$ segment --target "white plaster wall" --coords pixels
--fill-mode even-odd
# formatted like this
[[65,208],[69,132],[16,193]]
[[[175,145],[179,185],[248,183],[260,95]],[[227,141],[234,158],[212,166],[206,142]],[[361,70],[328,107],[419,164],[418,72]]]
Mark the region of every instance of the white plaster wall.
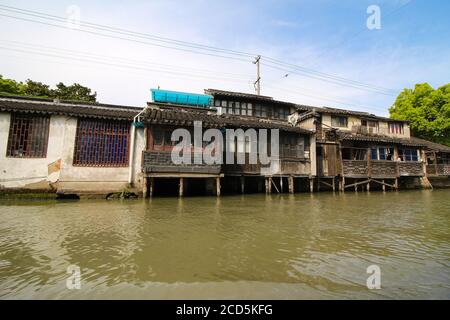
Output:
[[[70,118],[67,122],[64,137],[64,148],[62,154],[62,164],[60,181],[58,185],[58,193],[83,193],[102,194],[112,192],[119,192],[128,187],[129,167],[96,167],[74,166],[73,163],[77,122],[77,118]],[[133,165],[133,181],[136,187],[140,190],[142,181],[141,166],[142,151],[145,146],[145,140],[144,129],[140,128],[136,129],[135,151]]]
[[20,158],[6,157],[10,123],[10,113],[0,113],[0,186],[3,188],[16,188],[39,189],[50,189],[49,183],[55,183],[59,178],[60,172],[57,170],[49,174],[49,166],[61,158],[61,152],[64,144],[63,137],[65,122],[66,118],[62,116],[52,116],[50,119],[49,136],[47,152],[46,158]]
[[[59,193],[95,193],[99,194],[122,191],[128,185],[129,167],[80,167],[73,164],[77,118],[62,116],[51,116],[50,121],[48,146],[46,158],[35,159],[31,158],[14,158],[6,157],[10,123],[10,113],[0,113],[0,188],[51,189],[56,188]],[[142,152],[145,147],[145,138],[144,129],[138,127],[136,131],[135,150],[133,161],[133,172],[132,179],[134,186],[138,191],[142,190],[143,180],[141,170]],[[56,166],[56,171],[54,165],[58,160],[60,165]]]

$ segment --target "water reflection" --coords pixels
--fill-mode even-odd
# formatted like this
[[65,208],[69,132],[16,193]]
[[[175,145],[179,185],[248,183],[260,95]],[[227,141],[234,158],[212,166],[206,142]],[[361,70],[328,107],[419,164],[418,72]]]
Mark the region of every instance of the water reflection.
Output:
[[[150,200],[4,203],[0,204],[0,298],[333,298],[450,298],[450,230],[449,221],[450,203],[448,190],[431,191],[303,194],[289,195],[251,195],[216,198],[154,198]],[[382,269],[382,289],[376,292],[366,289],[366,267],[377,263]],[[82,269],[82,289],[73,291],[66,289],[66,267],[72,263]]]

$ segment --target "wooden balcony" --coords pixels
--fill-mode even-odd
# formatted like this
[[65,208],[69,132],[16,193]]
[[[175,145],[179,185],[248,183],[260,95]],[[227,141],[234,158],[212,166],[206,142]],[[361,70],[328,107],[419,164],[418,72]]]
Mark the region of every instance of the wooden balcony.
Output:
[[394,178],[402,176],[422,176],[424,175],[422,162],[407,162],[387,161],[369,160],[371,161],[361,160],[342,160],[343,168],[343,173],[345,177],[356,178],[370,177],[375,178]]
[[163,173],[166,174],[172,173],[176,175],[177,174],[206,174],[215,175],[220,174],[221,170],[221,165],[215,165],[199,164],[194,164],[194,157],[198,157],[202,154],[192,152],[191,156],[192,164],[176,164],[172,162],[171,155],[171,151],[143,151],[142,164],[142,169],[144,173],[149,174]]
[[434,176],[450,176],[450,165],[446,164],[431,164],[426,166],[427,175]]

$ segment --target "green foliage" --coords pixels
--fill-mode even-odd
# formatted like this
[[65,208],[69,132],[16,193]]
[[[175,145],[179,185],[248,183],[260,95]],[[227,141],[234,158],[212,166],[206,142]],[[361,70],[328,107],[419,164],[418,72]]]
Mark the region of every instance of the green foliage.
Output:
[[414,89],[404,89],[396,99],[394,104],[389,110],[391,118],[402,120],[411,120],[411,129],[414,136],[450,146],[450,83],[440,87],[435,90],[427,83],[416,84]]
[[36,82],[29,79],[26,81],[25,90],[25,95],[29,96],[46,97],[52,97],[52,92],[49,87],[49,86],[44,84],[40,82]]
[[0,75],[0,92],[3,92],[12,94],[16,94],[20,95],[24,94],[25,86],[24,84],[20,82],[16,82],[15,80],[9,79],[4,79],[2,75]]
[[51,89],[49,85],[29,79],[24,83],[9,79],[4,79],[0,74],[0,93],[14,95],[19,95],[32,97],[53,98],[58,98],[62,100],[69,100],[89,102],[96,102],[96,92],[92,93],[91,89],[77,83],[67,86],[61,82],[57,84],[55,89]]

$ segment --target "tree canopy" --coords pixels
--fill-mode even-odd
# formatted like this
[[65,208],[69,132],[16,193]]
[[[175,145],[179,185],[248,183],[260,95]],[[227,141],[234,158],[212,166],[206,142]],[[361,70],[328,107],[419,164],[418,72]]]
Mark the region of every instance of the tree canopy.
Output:
[[404,89],[397,97],[394,104],[389,110],[391,118],[401,120],[411,120],[411,129],[414,136],[450,146],[450,83],[442,86],[437,89],[432,88],[428,83],[424,83],[415,85],[414,89]]
[[0,94],[20,95],[25,96],[49,98],[57,98],[63,100],[71,100],[89,102],[96,102],[96,92],[92,93],[91,89],[77,83],[67,86],[60,81],[53,90],[50,86],[46,84],[28,79],[25,83],[16,81],[12,79],[3,78],[0,74]]

